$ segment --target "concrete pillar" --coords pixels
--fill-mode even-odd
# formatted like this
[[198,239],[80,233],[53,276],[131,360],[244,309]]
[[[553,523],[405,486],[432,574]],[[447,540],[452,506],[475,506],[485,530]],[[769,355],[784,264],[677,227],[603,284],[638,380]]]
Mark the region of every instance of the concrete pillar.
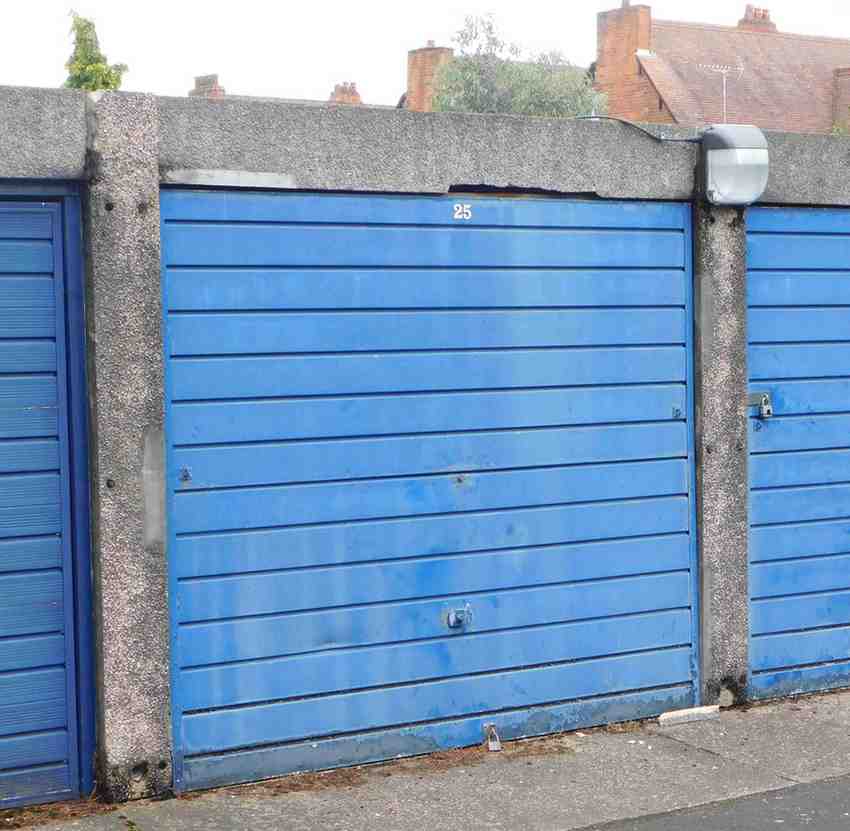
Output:
[[743,210],[697,205],[694,210],[696,455],[697,461],[697,521],[699,526],[702,694],[705,705],[729,700],[727,689],[738,702],[746,698],[749,652],[748,549],[748,447],[746,297],[746,233]]
[[98,713],[98,787],[107,799],[120,800],[164,793],[171,785],[168,598],[163,536],[161,475],[163,403],[163,356],[161,326],[159,217],[158,104],[153,96],[103,93],[88,100],[88,191],[85,210],[87,273],[87,333],[89,344],[90,430],[94,600],[97,627]]

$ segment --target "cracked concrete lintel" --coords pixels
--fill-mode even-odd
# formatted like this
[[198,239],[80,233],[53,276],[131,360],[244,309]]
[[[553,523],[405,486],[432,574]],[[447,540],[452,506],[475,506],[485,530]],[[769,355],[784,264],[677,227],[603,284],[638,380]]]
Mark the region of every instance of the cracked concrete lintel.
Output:
[[416,193],[444,193],[454,186],[485,187],[620,198],[688,200],[692,194],[696,152],[693,144],[662,144],[627,126],[608,122],[452,113],[412,113],[404,110],[357,107],[310,106],[258,99],[209,99],[159,97],[162,178],[167,182],[179,171],[238,171],[288,176],[302,190]]
[[[552,192],[595,194],[608,198],[689,199],[693,190],[695,148],[685,144],[658,144],[630,128],[607,122],[440,113],[423,114],[384,108],[306,105],[259,98],[208,99],[163,97],[155,99],[160,145],[159,160],[165,182],[173,170],[223,170],[285,177],[277,187],[443,193],[452,185],[487,185],[525,189],[542,188]],[[0,124],[14,126],[0,131],[0,178],[80,180],[85,176],[86,140],[86,96],[78,91],[0,86]],[[769,132],[771,172],[763,203],[832,206],[850,205],[850,138],[836,136]],[[678,138],[694,136],[692,129],[646,126]]]
[[[167,182],[173,171],[213,170],[284,175],[303,190],[340,190],[412,193],[446,193],[452,186],[488,187],[623,199],[690,200],[694,190],[695,145],[658,142],[629,127],[613,122],[452,113],[413,113],[402,110],[364,107],[314,106],[264,99],[216,99],[159,97],[162,178]],[[850,205],[850,138],[770,132],[771,176],[762,202],[769,204],[822,205]],[[694,137],[694,129],[647,126],[674,138]]]

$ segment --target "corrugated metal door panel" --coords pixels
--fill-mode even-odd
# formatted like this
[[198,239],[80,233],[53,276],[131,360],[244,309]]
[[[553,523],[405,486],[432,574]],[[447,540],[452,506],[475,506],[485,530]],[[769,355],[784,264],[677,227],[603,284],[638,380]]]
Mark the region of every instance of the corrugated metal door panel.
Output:
[[70,514],[64,304],[61,213],[58,205],[0,202],[0,807],[71,797],[79,792],[77,744],[72,582],[69,530]]
[[760,420],[752,410],[750,441],[750,497],[751,690],[759,698],[850,685],[850,439],[850,210],[758,209],[748,211],[748,254],[749,358],[751,390],[770,392],[775,416]]
[[[168,481],[177,788],[186,789],[480,742],[485,722],[509,738],[655,713],[697,700],[690,375],[691,301],[688,209],[683,205],[478,199],[373,197],[165,191],[162,196],[166,344]],[[452,609],[471,615],[457,629],[448,625]]]

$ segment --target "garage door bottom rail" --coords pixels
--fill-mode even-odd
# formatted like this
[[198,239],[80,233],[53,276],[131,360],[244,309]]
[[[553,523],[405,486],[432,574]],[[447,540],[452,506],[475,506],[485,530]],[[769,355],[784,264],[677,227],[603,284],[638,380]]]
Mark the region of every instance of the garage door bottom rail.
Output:
[[484,741],[487,727],[493,724],[501,740],[513,740],[575,730],[580,728],[653,717],[668,710],[689,708],[694,705],[693,688],[689,683],[677,687],[595,698],[459,719],[287,744],[252,748],[247,750],[184,758],[182,789],[191,790],[262,780],[301,771],[314,771],[365,764],[480,744]]
[[850,688],[850,662],[843,661],[834,663],[800,667],[790,667],[786,669],[752,674],[748,694],[749,698],[759,700],[775,699],[795,695],[828,691],[844,688]]

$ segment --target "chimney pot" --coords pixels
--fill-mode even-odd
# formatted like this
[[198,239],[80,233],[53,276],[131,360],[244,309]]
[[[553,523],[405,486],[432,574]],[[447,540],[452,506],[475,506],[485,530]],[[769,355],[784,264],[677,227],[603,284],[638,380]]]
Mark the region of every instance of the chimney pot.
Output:
[[195,87],[187,93],[193,97],[220,98],[225,97],[225,89],[219,85],[217,74],[209,74],[211,75],[195,76]]
[[357,105],[363,104],[354,82],[345,81],[345,82],[335,84],[334,88],[328,100],[333,103],[337,103]]
[[757,31],[776,31],[777,27],[771,20],[769,9],[757,7],[751,4],[747,4],[745,10],[745,14],[738,24],[739,28],[747,29]]

